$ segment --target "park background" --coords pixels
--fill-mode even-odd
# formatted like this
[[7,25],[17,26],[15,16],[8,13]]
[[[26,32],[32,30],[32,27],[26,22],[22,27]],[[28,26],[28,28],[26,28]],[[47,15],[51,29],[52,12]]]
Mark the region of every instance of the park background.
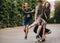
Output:
[[[0,0],[0,28],[12,27],[21,26],[23,25],[22,21],[23,23],[23,14],[21,14],[20,9],[23,7],[24,3],[24,2],[28,2],[29,3],[29,7],[32,9],[36,9],[35,8],[37,1],[38,0]],[[50,17],[48,23],[55,24],[59,23],[58,24],[60,23],[60,1],[58,0],[43,0],[43,3],[47,1],[49,1],[51,4],[51,10]],[[33,23],[34,19],[34,14],[32,14],[32,18],[33,16],[32,21]]]

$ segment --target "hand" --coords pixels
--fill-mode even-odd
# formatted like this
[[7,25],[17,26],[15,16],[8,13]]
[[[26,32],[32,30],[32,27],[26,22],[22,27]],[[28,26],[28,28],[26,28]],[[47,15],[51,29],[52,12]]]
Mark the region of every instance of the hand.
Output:
[[34,12],[34,8],[33,10],[30,12]]

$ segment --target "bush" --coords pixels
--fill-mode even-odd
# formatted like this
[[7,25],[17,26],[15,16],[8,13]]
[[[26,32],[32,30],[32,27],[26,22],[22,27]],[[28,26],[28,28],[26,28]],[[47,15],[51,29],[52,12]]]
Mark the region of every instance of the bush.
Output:
[[[20,11],[20,7],[21,9],[24,3],[24,0],[0,0],[0,27],[8,27],[21,26],[22,24],[23,19],[22,21],[22,15]],[[35,7],[35,4],[31,4],[32,3],[36,3],[36,1],[31,0],[27,1],[29,0],[26,0],[29,4],[30,7],[33,8]],[[34,5],[34,6],[33,7],[33,5]]]

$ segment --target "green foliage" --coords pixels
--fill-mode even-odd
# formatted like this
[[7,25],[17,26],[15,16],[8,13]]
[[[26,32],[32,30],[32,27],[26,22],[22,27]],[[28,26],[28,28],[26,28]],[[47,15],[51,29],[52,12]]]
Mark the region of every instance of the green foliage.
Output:
[[60,13],[60,1],[56,1],[55,4],[55,13],[53,18],[49,19],[49,23],[60,23],[60,15],[59,17]]
[[59,17],[60,13],[60,1],[57,1],[56,4],[55,11],[55,15],[56,23],[60,23],[60,15]]
[[[18,26],[22,25],[22,20],[23,22],[22,18],[22,14],[20,14],[20,7],[21,9],[23,5],[25,1],[25,0],[0,0],[0,27],[9,27]],[[27,1],[29,0],[26,0],[29,4],[29,7],[34,8],[35,6],[36,0],[35,1],[31,0]],[[31,3],[32,3],[32,4],[31,5]]]
[[[0,0],[0,28],[3,27],[8,27],[21,26],[23,21],[22,16],[23,18],[23,16],[20,11],[20,8],[22,8],[24,3],[24,2],[28,2],[29,3],[29,7],[33,9],[35,9],[35,8],[37,1],[38,0]],[[60,18],[59,14],[60,14],[58,10],[60,7],[58,8],[57,6],[56,9],[55,13],[56,11],[55,15],[57,15],[55,17],[57,21],[60,20],[59,18]],[[32,16],[34,17],[34,13]],[[33,19],[34,19],[34,18],[33,17]],[[33,20],[32,21],[33,23]]]

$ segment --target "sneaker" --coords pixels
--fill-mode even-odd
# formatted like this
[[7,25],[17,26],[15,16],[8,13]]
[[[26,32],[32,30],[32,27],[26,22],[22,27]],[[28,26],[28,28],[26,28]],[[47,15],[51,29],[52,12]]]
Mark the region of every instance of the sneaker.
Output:
[[51,31],[49,31],[48,34],[51,34]]
[[25,39],[27,39],[27,36],[25,36]]
[[38,36],[37,34],[36,39],[39,39],[39,35]]
[[42,42],[45,42],[45,39],[43,39]]
[[41,39],[42,38],[38,35],[37,34],[36,38],[39,42]]

